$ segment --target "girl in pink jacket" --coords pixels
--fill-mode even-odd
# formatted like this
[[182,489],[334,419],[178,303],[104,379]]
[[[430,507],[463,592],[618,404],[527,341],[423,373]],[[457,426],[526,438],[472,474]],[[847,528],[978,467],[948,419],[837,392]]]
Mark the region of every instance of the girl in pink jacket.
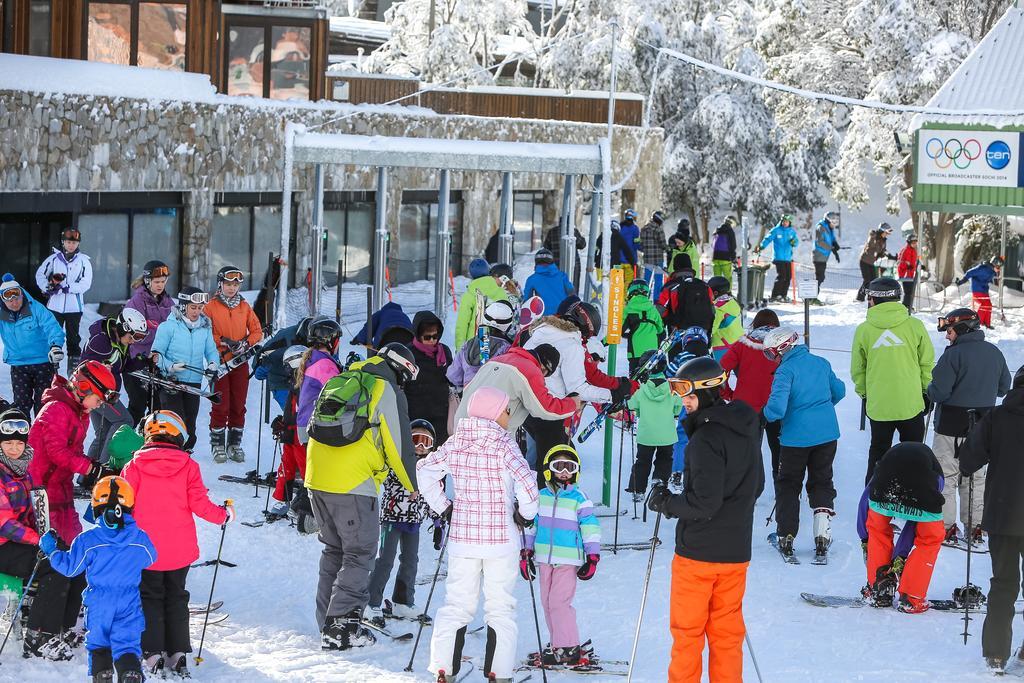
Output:
[[172,411],[161,410],[149,415],[144,426],[145,444],[124,468],[121,476],[131,484],[136,493],[134,517],[139,527],[148,534],[157,551],[157,561],[143,571],[140,588],[146,629],[142,635],[143,664],[149,673],[162,675],[165,669],[178,676],[187,676],[186,653],[191,652],[189,633],[188,591],[185,587],[188,570],[199,554],[194,515],[214,524],[223,525],[235,518],[233,505],[218,506],[209,499],[198,465],[183,448],[188,436],[183,419]]

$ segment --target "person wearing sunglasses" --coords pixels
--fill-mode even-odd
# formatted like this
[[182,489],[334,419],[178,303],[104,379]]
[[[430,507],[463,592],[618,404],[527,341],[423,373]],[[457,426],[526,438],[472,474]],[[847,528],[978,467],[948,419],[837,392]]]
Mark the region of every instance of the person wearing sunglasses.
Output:
[[[148,357],[151,352],[158,326],[166,320],[175,308],[177,302],[174,297],[167,293],[166,288],[170,273],[169,267],[162,261],[154,260],[145,263],[141,274],[131,282],[132,294],[125,307],[140,312],[146,321],[147,327],[145,338],[132,343],[131,351],[133,355]],[[149,406],[149,390],[142,380],[127,375],[124,379],[125,392],[128,396],[128,407],[133,424],[138,424],[149,410],[157,409],[160,405]]]
[[92,286],[93,270],[89,257],[79,251],[81,235],[78,229],[67,226],[60,234],[61,248],[53,248],[53,252],[38,268],[35,276],[37,285],[46,298],[46,304],[65,332],[67,339],[67,374],[77,365],[81,352],[80,324],[84,310],[84,296]]
[[64,357],[63,347],[65,340],[65,334],[52,313],[42,304],[31,297],[9,273],[3,276],[0,286],[0,336],[4,344],[3,361],[9,366],[14,404],[25,415],[38,414],[41,408],[43,393],[50,385],[57,367]]
[[719,395],[727,377],[720,365],[711,357],[699,357],[686,362],[669,382],[673,391],[681,396],[688,415],[685,426],[689,438],[685,455],[683,493],[673,495],[664,483],[655,483],[648,500],[649,510],[678,520],[671,578],[670,619],[673,642],[668,680],[695,681],[701,680],[704,643],[709,641],[709,676],[711,681],[742,681],[744,627],[742,605],[751,553],[754,505],[765,484],[760,444],[759,416],[742,401],[727,403]]
[[404,389],[409,405],[409,419],[425,419],[433,425],[438,446],[448,439],[448,406],[452,386],[447,378],[447,371],[452,364],[453,356],[451,349],[440,341],[445,329],[442,322],[432,311],[418,311],[412,320],[416,336],[409,347],[420,370],[416,379],[407,383]]

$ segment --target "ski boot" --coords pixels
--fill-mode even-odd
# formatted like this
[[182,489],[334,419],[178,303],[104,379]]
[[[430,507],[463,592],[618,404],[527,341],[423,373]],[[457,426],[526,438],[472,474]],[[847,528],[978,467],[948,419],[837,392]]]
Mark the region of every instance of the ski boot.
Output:
[[546,667],[552,666],[556,666],[560,664],[558,653],[549,643],[540,654],[538,665]]
[[385,600],[383,611],[386,616],[391,616],[395,618],[420,622],[428,626],[432,624],[432,620],[430,616],[420,612],[415,605],[406,605],[399,603],[395,603]]
[[793,545],[795,540],[793,535],[790,534],[778,537],[778,548],[780,553],[787,557],[791,557],[794,553]]
[[682,490],[682,472],[673,472],[670,476],[668,485],[674,492],[678,492]]
[[386,628],[385,613],[381,606],[376,606],[368,605],[365,611],[364,618],[370,623],[382,629]]
[[955,523],[946,528],[945,536],[942,542],[947,545],[957,545],[959,541],[959,531],[957,526]]
[[287,516],[290,508],[287,502],[282,501],[278,501],[267,511],[266,516],[269,519],[280,519]]
[[873,585],[866,587],[864,596],[874,608],[891,608],[895,597],[898,582],[898,578],[891,565],[885,565],[878,568],[876,572],[876,579]]
[[75,649],[84,645],[86,637],[84,632],[76,628],[71,628],[63,631],[61,636],[65,643],[67,643],[70,648]]
[[631,495],[631,501],[635,504],[639,504],[644,502],[645,498],[644,493],[632,492]]
[[931,606],[930,602],[925,599],[916,598],[907,594],[901,593],[899,598],[898,611],[909,614],[918,614],[929,610]]
[[984,546],[986,543],[986,537],[980,525],[976,525],[971,532],[969,536],[969,543],[973,546]]
[[335,650],[342,651],[374,644],[376,640],[370,630],[361,625],[362,609],[357,609],[345,615],[341,616],[328,617],[322,632],[321,645],[323,650]]
[[241,446],[243,433],[242,428],[232,427],[228,429],[227,440],[227,454],[229,459],[235,462],[244,462],[245,458],[245,454]]
[[834,511],[828,508],[816,508],[814,512],[813,523],[813,533],[815,541],[815,554],[818,558],[826,556],[832,541],[830,526],[830,517],[835,515]]
[[164,678],[165,664],[163,653],[158,652],[154,653],[143,653],[143,663],[144,671],[156,678]]
[[1008,660],[996,657],[986,657],[985,659],[988,670],[995,675],[1001,675],[1005,673],[1005,669],[1007,665]]
[[34,629],[25,630],[23,653],[24,658],[38,657],[54,661],[67,661],[73,658],[72,649],[59,634],[53,634]]
[[213,461],[218,464],[222,464],[226,462],[227,458],[226,442],[227,428],[221,428],[219,429],[211,429],[210,434],[210,443]]
[[177,652],[167,656],[168,665],[167,670],[172,678],[188,679],[192,677],[187,667],[187,658],[185,653],[181,652]]
[[581,664],[581,649],[579,645],[570,647],[556,648],[555,653],[560,664],[567,667],[573,667]]
[[135,654],[125,654],[118,658],[114,663],[114,667],[117,673],[118,683],[143,683],[144,678],[139,659]]
[[969,584],[953,590],[953,600],[959,609],[966,607],[973,608],[978,608],[985,604],[987,599],[981,589],[977,585]]

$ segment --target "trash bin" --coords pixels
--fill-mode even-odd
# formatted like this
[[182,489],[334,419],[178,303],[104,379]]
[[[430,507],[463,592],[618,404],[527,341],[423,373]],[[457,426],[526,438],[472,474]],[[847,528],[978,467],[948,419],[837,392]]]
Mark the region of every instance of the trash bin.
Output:
[[765,284],[765,275],[771,264],[748,264],[746,272],[746,279],[744,284],[743,299],[740,303],[748,310],[752,310],[766,306],[767,302],[764,292]]

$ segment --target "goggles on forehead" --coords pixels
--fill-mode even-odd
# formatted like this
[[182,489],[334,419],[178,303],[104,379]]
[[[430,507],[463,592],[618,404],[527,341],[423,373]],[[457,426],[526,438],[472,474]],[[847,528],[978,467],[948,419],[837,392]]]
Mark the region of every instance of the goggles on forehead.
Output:
[[22,296],[22,291],[19,287],[14,287],[8,289],[4,291],[0,295],[4,301],[9,301],[18,298]]
[[412,435],[412,440],[414,447],[422,447],[428,449],[432,448],[435,438],[426,432],[414,432]]
[[672,393],[684,397],[690,395],[698,390],[719,387],[726,381],[726,373],[712,378],[701,380],[695,380],[672,378],[668,380]]
[[28,420],[16,419],[0,421],[0,434],[5,435],[19,434],[26,435],[29,433],[30,426]]
[[75,229],[66,229],[62,232],[61,239],[63,241],[73,241],[80,242],[80,232]]
[[178,294],[178,300],[184,304],[205,304],[209,302],[209,294],[206,292],[198,292],[190,294]]
[[149,279],[160,277],[169,277],[170,273],[169,269],[166,265],[162,265],[156,267],[149,271],[146,277],[151,278]]
[[242,272],[237,270],[225,272],[221,279],[226,282],[235,283],[240,283],[244,280],[244,276]]
[[576,474],[579,470],[579,465],[575,461],[562,459],[558,459],[549,463],[549,468],[552,472],[561,473]]
[[83,365],[79,368],[83,375],[92,385],[89,389],[90,393],[95,393],[103,398],[104,402],[115,403],[119,400],[119,392],[115,389],[105,389],[103,385],[89,369]]

